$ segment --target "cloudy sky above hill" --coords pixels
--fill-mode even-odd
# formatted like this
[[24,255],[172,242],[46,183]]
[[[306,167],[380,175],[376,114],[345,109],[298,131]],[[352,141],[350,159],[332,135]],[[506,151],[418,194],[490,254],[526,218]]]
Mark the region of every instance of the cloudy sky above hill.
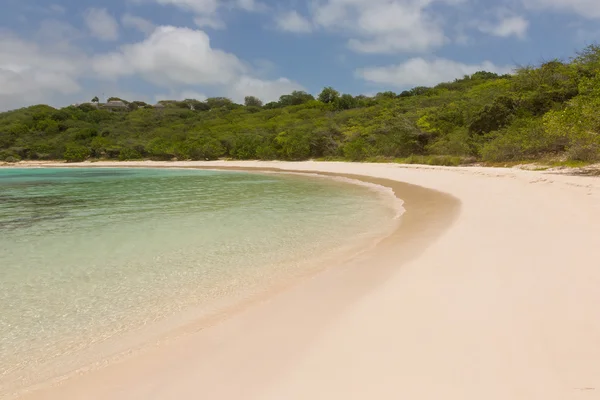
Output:
[[340,91],[355,94],[368,94],[386,90],[400,91],[407,88],[450,80],[482,69],[501,73],[508,72],[515,66],[557,58],[568,59],[575,51],[600,39],[600,0],[207,0],[4,0],[0,21],[0,109],[5,110],[35,103],[45,103],[57,106],[86,101],[95,96],[114,96],[153,102],[162,99],[203,98],[213,96],[227,96],[238,102],[250,94],[269,102],[296,89],[317,94],[323,86],[333,86]]

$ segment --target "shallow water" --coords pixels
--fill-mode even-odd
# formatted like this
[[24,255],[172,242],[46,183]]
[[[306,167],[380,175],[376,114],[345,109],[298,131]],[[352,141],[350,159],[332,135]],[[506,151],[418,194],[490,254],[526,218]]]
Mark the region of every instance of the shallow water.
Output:
[[189,170],[71,168],[65,169],[0,169],[0,353],[0,386],[15,388],[33,382],[47,371],[60,371],[59,362],[74,368],[82,366],[71,360],[93,347],[185,312],[207,310],[224,299],[257,293],[287,278],[298,275],[314,264],[320,255],[339,252],[384,234],[397,211],[390,207],[383,194],[367,187],[316,177]]

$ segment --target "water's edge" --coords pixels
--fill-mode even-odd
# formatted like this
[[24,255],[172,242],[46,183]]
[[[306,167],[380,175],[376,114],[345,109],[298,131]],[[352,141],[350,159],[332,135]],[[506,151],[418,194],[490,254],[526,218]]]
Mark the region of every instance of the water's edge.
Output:
[[[81,368],[77,368],[54,377],[49,380],[26,389],[28,391],[51,384],[56,384],[74,375],[84,374],[114,363],[121,361],[154,347],[177,339],[178,337],[204,329],[236,314],[252,305],[265,300],[305,279],[313,276],[323,271],[346,263],[361,254],[373,248],[396,231],[400,223],[400,216],[404,213],[403,202],[394,192],[392,188],[371,182],[365,177],[348,177],[337,174],[317,173],[310,171],[285,171],[266,168],[189,167],[183,167],[123,166],[127,168],[179,169],[196,169],[220,171],[239,171],[262,174],[300,175],[330,179],[356,185],[365,186],[379,194],[387,207],[390,207],[396,211],[396,221],[384,235],[348,249],[342,253],[338,252],[311,257],[311,268],[307,268],[301,275],[265,288],[263,292],[248,298],[234,296],[216,308],[219,311],[199,317],[197,315],[189,316],[179,315],[175,318],[163,321],[164,325],[170,327],[161,331],[161,335],[143,343],[124,347],[93,364]],[[124,343],[134,343],[136,335],[141,333],[135,330],[120,338]],[[101,168],[124,168],[119,166],[114,167],[86,165],[86,167]],[[70,166],[52,166],[52,168],[71,168]],[[45,168],[37,166],[25,168]],[[73,166],[72,168],[80,168],[80,166]],[[19,395],[25,392],[13,393]]]

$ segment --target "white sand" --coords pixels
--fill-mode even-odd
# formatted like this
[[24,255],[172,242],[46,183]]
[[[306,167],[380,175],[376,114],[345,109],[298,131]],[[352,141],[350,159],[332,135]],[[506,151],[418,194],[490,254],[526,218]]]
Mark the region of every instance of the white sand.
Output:
[[[204,399],[284,399],[531,400],[600,399],[600,179],[557,175],[509,169],[410,167],[387,164],[244,162],[216,162],[208,163],[165,163],[169,165],[194,165],[260,167],[356,174],[406,182],[447,193],[456,199],[421,193],[408,202],[399,237],[343,267],[333,268],[203,330],[198,330],[127,360],[69,380],[60,386],[35,392],[25,398],[66,400],[109,399],[113,400]],[[162,165],[148,162],[129,165]]]

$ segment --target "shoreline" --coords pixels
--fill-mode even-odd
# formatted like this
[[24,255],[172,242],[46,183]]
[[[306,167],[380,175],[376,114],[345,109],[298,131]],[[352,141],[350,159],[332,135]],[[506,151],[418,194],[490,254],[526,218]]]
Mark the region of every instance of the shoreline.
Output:
[[[392,236],[396,235],[401,221],[391,222],[390,229],[383,236],[371,237],[359,242],[355,240],[345,249],[335,249],[323,256],[313,257],[303,270],[263,288],[256,293],[236,296],[221,302],[221,306],[216,306],[215,311],[201,314],[192,319],[182,315],[170,317],[160,323],[161,326],[170,326],[170,329],[162,329],[160,334],[148,335],[139,330],[131,331],[119,340],[123,342],[132,343],[133,347],[119,347],[120,350],[103,350],[112,347],[103,343],[94,347],[94,351],[100,351],[103,356],[97,358],[97,362],[89,363],[85,366],[74,368],[34,384],[19,389],[11,395],[7,395],[7,399],[20,398],[38,390],[58,385],[76,376],[91,374],[114,363],[121,363],[145,353],[151,347],[174,341],[192,332],[208,328],[236,315],[251,307],[266,301],[289,289],[330,269],[340,267],[365,254],[375,251]],[[341,181],[347,184],[365,186],[384,197],[390,196],[395,199],[394,204],[384,205],[396,211],[395,221],[402,216],[404,199],[397,196],[398,191],[405,193],[409,185],[387,180],[373,179],[363,176],[340,174],[322,173],[311,171],[285,171],[274,168],[202,167],[161,166],[124,166],[128,168],[192,169],[247,172],[262,174],[278,174]],[[94,165],[93,168],[123,168],[123,165]],[[148,340],[138,342],[131,339],[135,335],[140,335]],[[50,166],[57,167],[78,168],[82,166],[69,164],[65,166]],[[37,165],[33,168],[42,168],[49,167]],[[191,309],[189,315],[196,314]],[[386,204],[388,199],[382,199]],[[91,352],[86,348],[85,353]]]
[[[112,399],[213,398],[217,399],[396,398],[404,396],[421,399],[590,398],[600,386],[600,349],[592,345],[600,340],[600,320],[594,310],[600,299],[595,283],[600,283],[600,272],[592,267],[593,250],[600,242],[600,184],[594,179],[488,168],[425,168],[371,164],[250,162],[150,163],[124,163],[116,166],[163,164],[214,169],[260,169],[340,175],[393,185],[406,207],[398,230],[372,250],[336,268],[328,269],[207,329],[191,332],[185,337],[136,357],[67,381],[59,386],[30,394],[25,399]],[[104,166],[108,163],[83,163],[68,166]]]

